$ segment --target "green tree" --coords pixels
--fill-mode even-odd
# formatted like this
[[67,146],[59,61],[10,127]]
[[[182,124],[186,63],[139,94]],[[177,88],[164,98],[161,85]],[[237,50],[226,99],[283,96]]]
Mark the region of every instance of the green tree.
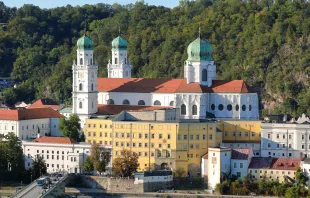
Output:
[[291,187],[287,189],[286,190],[284,198],[294,198],[297,197],[295,198],[299,197],[297,188],[298,187],[294,186],[292,187]]
[[47,170],[47,167],[45,161],[43,157],[39,155],[36,155],[32,163],[32,166],[31,171],[33,174],[33,179],[39,178],[41,176],[45,174],[46,174]]
[[14,107],[17,101],[17,95],[14,89],[15,88],[7,88],[9,89],[5,89],[3,93],[3,101],[6,105],[10,107]]
[[79,131],[81,130],[80,125],[80,120],[78,116],[74,114],[70,115],[69,119],[63,118],[60,119],[59,126],[59,130],[62,132],[63,136],[69,137],[77,141],[79,140]]
[[110,163],[111,157],[110,151],[107,150],[98,144],[93,144],[91,150],[91,152],[90,159],[93,164],[93,166],[94,170],[98,171],[101,176],[101,173],[106,171],[107,169],[108,164]]
[[91,156],[87,156],[85,160],[83,168],[85,170],[83,171],[90,172],[94,170],[94,166],[93,162],[90,157]]
[[137,170],[139,166],[138,160],[139,158],[138,154],[125,149],[123,151],[122,149],[120,156],[114,159],[113,164],[112,171],[113,169],[114,174],[119,175],[123,177],[131,177]]
[[178,167],[175,171],[175,176],[178,177],[183,177],[185,173],[185,172],[184,168],[179,167],[179,169]]

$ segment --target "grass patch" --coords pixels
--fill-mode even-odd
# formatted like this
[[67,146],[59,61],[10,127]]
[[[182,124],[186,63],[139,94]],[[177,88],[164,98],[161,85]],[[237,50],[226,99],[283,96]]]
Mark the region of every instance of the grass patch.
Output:
[[0,191],[0,197],[3,196],[4,196],[8,197],[14,195],[11,193],[1,193]]

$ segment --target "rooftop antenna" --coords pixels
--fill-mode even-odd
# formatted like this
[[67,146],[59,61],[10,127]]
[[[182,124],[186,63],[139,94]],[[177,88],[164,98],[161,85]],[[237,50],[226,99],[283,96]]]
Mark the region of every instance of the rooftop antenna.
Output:
[[121,34],[121,29],[119,25],[119,37]]
[[201,38],[201,26],[199,22],[199,38]]
[[85,17],[85,21],[84,32],[84,36],[86,36],[87,22],[86,15]]

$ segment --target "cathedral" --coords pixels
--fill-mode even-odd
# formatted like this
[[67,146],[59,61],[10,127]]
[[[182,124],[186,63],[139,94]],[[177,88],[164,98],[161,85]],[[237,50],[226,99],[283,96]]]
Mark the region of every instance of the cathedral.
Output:
[[251,88],[242,80],[236,80],[228,81],[216,79],[216,65],[212,57],[212,46],[208,41],[199,37],[190,44],[187,49],[188,57],[184,66],[184,79],[158,79],[136,78],[131,78],[131,71],[132,67],[128,58],[128,43],[123,37],[119,36],[112,41],[112,57],[107,66],[108,74],[108,78],[98,78],[98,68],[95,64],[93,58],[94,43],[90,38],[85,35],[77,40],[77,61],[74,61],[72,68],[73,72],[73,102],[72,113],[77,114],[83,122],[92,115],[98,113],[98,105],[155,106],[166,108],[180,108],[180,119],[203,119],[207,118],[232,119],[258,119],[259,115],[258,98],[258,94],[251,92]]

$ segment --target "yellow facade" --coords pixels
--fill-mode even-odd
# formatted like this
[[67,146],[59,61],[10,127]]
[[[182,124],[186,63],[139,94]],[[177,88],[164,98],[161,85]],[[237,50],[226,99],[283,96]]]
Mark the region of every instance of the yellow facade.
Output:
[[201,156],[208,152],[208,146],[219,146],[222,140],[222,134],[218,129],[218,122],[205,122],[193,123],[153,121],[115,121],[104,119],[87,119],[84,130],[86,142],[112,145],[112,155],[113,159],[119,156],[123,149],[127,149],[138,154],[140,166],[138,171],[147,170],[151,167],[151,169],[159,169],[168,167],[175,171],[178,168],[183,168],[186,174],[196,175],[200,172]]
[[268,180],[279,180],[279,182],[284,182],[285,180],[285,176],[287,176],[291,178],[295,179],[296,171],[297,170],[286,170],[268,169],[250,169],[249,168],[248,173],[251,174],[253,179],[256,180],[260,180],[265,175]]
[[254,143],[260,143],[261,137],[261,130],[260,126],[261,122],[260,120],[250,121],[252,120],[221,120],[220,123],[220,128],[222,132],[223,138],[222,136],[223,142],[223,143],[228,142],[232,143],[237,142],[237,143],[241,142],[245,142],[249,143],[253,142]]

